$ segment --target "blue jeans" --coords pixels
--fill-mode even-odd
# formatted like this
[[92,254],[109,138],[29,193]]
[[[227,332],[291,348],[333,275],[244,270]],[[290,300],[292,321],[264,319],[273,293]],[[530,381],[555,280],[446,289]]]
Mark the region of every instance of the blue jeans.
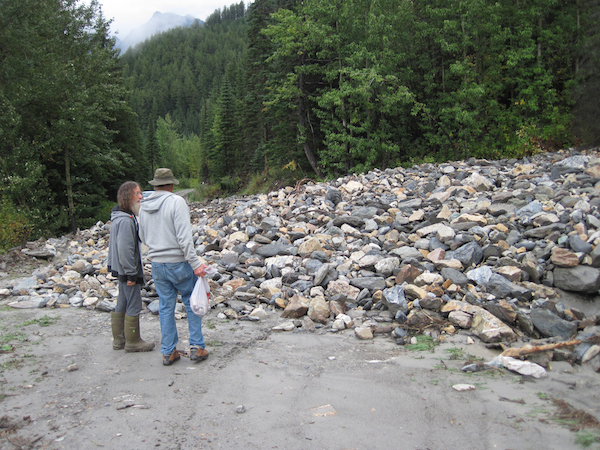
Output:
[[190,338],[189,337],[190,347],[196,347],[205,348],[204,338],[202,332],[202,317],[195,315],[190,306],[190,297],[197,279],[189,262],[169,263],[158,263],[152,262],[152,274],[156,290],[159,296],[159,316],[162,336],[161,341],[161,354],[170,355],[175,349],[178,342],[178,334],[174,314],[177,301],[177,292],[181,292],[182,300],[187,310],[187,316]]

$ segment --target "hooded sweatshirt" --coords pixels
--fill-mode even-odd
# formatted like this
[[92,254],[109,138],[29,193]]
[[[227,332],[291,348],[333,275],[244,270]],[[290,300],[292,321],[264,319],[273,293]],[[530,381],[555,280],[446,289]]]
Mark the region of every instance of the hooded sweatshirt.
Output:
[[185,261],[189,262],[193,269],[200,267],[201,263],[195,251],[192,235],[189,210],[184,198],[164,190],[157,190],[142,202],[140,212],[140,236],[142,240],[149,248],[148,256],[156,263],[176,263]]
[[138,233],[138,224],[137,220],[133,214],[121,211],[117,205],[111,212],[111,223],[108,258],[108,270],[122,281],[134,281],[140,283],[143,281],[143,271],[141,257],[141,244]]

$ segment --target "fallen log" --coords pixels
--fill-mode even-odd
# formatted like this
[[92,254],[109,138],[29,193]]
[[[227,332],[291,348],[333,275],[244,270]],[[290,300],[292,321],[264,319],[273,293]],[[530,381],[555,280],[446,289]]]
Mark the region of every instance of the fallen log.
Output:
[[600,335],[595,335],[585,339],[577,339],[551,344],[537,345],[537,346],[528,344],[520,348],[510,348],[502,352],[501,356],[517,358],[525,355],[557,349],[572,346],[578,345],[584,342],[597,341],[600,339]]

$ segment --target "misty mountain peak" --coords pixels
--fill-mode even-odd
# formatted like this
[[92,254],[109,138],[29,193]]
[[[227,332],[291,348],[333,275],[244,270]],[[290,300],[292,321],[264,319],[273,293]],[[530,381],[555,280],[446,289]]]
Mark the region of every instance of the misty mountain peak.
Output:
[[178,27],[189,27],[197,20],[202,24],[201,20],[195,18],[188,14],[183,16],[173,13],[163,13],[156,11],[148,22],[134,29],[121,41],[117,41],[117,47],[124,51],[149,38],[153,35],[159,33]]

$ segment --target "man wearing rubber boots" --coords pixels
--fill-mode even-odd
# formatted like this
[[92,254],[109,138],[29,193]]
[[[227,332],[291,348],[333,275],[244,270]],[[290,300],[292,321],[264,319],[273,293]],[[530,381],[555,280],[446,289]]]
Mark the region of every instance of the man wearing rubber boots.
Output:
[[148,256],[152,259],[152,274],[156,290],[159,296],[159,314],[162,337],[161,342],[161,353],[163,357],[163,365],[170,365],[181,358],[176,348],[178,337],[174,314],[179,290],[188,312],[187,316],[190,338],[190,360],[196,362],[208,359],[208,353],[206,349],[202,332],[202,317],[193,314],[190,305],[190,299],[197,277],[205,275],[205,267],[196,255],[192,238],[189,209],[184,199],[173,193],[173,187],[179,183],[169,168],[160,168],[155,171],[154,178],[148,183],[154,186],[155,192],[142,202],[140,213],[140,237],[149,248]]
[[139,212],[142,195],[140,187],[136,182],[128,181],[121,185],[117,194],[118,205],[111,212],[111,225],[108,258],[108,269],[118,280],[119,291],[115,311],[111,313],[111,325],[113,337],[113,350],[120,350],[124,348],[126,352],[144,352],[152,350],[156,344],[141,339],[139,315],[142,309],[141,287],[144,283],[141,255],[141,244],[138,232],[139,225],[136,216]]

